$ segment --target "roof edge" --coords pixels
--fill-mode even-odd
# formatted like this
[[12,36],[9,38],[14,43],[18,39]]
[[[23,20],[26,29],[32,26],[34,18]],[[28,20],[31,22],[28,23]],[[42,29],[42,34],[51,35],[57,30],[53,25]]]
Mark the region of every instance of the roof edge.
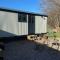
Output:
[[35,15],[44,16],[48,17],[48,15],[42,14],[32,12],[24,11],[15,9],[5,8],[1,8],[0,6],[0,11],[4,11],[11,12],[20,13],[31,14]]

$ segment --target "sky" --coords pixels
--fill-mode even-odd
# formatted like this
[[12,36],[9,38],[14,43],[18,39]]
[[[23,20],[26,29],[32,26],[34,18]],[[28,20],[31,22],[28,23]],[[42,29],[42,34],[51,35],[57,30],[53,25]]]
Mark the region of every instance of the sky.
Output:
[[42,5],[39,6],[39,2],[42,2],[42,0],[0,0],[0,8],[8,8],[13,9],[26,11],[38,13],[43,13]]

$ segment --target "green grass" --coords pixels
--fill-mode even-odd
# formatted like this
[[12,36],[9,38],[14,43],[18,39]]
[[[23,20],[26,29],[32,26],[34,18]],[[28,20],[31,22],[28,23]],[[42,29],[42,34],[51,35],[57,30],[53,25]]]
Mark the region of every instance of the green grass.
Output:
[[54,37],[54,35],[59,38],[60,38],[60,31],[59,33],[57,32],[58,33],[53,34],[55,33],[48,33],[49,38],[50,37]]
[[54,35],[58,38],[60,38],[60,32],[53,33],[52,28],[48,26],[47,30],[48,32],[48,36],[50,37],[54,37]]

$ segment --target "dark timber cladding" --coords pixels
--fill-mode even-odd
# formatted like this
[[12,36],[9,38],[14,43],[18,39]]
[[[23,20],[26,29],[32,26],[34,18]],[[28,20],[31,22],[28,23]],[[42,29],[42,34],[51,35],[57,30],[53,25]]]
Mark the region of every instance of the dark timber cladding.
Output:
[[28,17],[28,34],[35,34],[35,15],[29,14]]

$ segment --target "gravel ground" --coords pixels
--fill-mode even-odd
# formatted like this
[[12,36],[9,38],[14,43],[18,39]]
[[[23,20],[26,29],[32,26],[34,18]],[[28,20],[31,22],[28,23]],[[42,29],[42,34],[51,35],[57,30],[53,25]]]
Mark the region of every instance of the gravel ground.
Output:
[[[7,43],[5,45],[5,51],[4,60],[60,60],[60,51],[56,50],[52,48],[49,48],[49,47],[45,45],[41,45],[40,43],[40,45],[33,42],[34,41],[30,41],[24,40],[26,41],[18,41]],[[38,47],[37,48],[37,46],[38,46]]]

